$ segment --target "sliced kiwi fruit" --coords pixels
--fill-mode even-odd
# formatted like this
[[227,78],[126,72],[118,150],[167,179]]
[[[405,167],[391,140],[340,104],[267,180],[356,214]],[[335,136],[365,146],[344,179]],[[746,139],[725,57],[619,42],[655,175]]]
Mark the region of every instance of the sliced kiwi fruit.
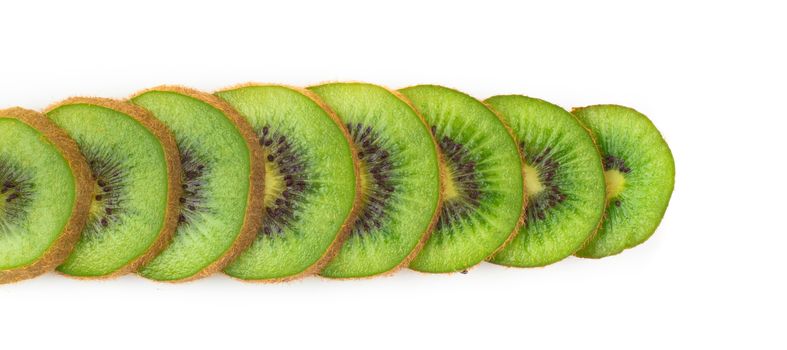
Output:
[[518,95],[494,96],[484,101],[494,108],[514,132],[525,159],[525,173],[527,201],[525,222],[516,237],[489,261],[507,266],[532,267],[548,265],[571,255],[581,248],[595,233],[603,216],[605,205],[605,180],[600,155],[589,133],[569,112],[558,106],[542,100]]
[[223,271],[230,276],[246,280],[283,281],[317,273],[335,256],[347,236],[356,217],[355,213],[360,204],[360,179],[357,175],[356,156],[346,129],[333,112],[325,106],[312,92],[288,86],[247,84],[215,93],[233,107],[252,125],[266,161],[263,224],[252,245]]
[[357,218],[351,225],[351,233],[338,254],[321,272],[322,276],[333,278],[354,278],[371,276],[391,272],[408,264],[421,248],[435,224],[441,203],[439,165],[439,153],[427,126],[421,117],[404,98],[382,87],[363,83],[330,83],[309,88],[335,111],[346,127],[357,150],[361,184],[361,203]]
[[144,91],[131,98],[132,102],[148,110],[173,132],[180,154],[183,195],[179,198],[180,208],[177,229],[171,244],[155,258],[139,270],[139,274],[150,279],[162,281],[187,281],[203,277],[222,269],[252,242],[261,225],[264,166],[261,150],[251,126],[232,108],[216,96],[190,89],[173,86],[161,86]]
[[88,217],[92,187],[89,169],[75,142],[44,116],[39,113],[19,108],[0,110],[0,284],[9,283],[31,278],[52,270],[66,259],[76,243]]
[[437,227],[421,252],[410,265],[411,269],[424,272],[440,273],[462,271],[479,263],[496,252],[515,235],[522,223],[525,202],[523,168],[520,150],[509,129],[493,110],[471,96],[455,90],[435,85],[420,85],[400,90],[423,115],[440,147],[443,157],[440,163],[444,187],[443,192],[443,204]]
[[87,223],[79,241],[68,258],[57,270],[69,276],[83,278],[107,278],[133,272],[160,252],[170,241],[175,230],[178,216],[178,199],[181,193],[179,157],[174,138],[164,125],[152,117],[146,110],[126,102],[100,98],[72,98],[48,107],[46,114],[53,122],[75,140],[91,169],[93,181],[93,194]]
[[599,258],[616,254],[642,243],[654,233],[666,210],[674,187],[675,166],[671,150],[653,123],[644,115],[631,108],[615,105],[597,105],[575,109],[571,112],[588,128],[599,146],[605,171],[607,199],[605,218],[596,236],[582,249],[576,255],[581,257]]

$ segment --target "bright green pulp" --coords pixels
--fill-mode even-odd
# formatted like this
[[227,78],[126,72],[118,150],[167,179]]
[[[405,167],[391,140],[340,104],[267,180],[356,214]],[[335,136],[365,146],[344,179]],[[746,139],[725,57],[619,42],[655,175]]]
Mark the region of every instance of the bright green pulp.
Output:
[[475,161],[480,183],[481,198],[480,205],[474,212],[456,221],[451,225],[435,231],[420,254],[411,264],[409,268],[426,272],[447,272],[460,271],[475,265],[487,258],[503,245],[514,231],[521,217],[524,194],[523,189],[522,163],[516,143],[494,112],[472,97],[458,91],[438,86],[422,85],[401,90],[423,115],[429,125],[436,127],[436,139],[447,137],[464,146]]
[[66,160],[57,148],[38,131],[23,122],[0,115],[0,162],[17,167],[19,172],[24,173],[32,186],[33,195],[25,207],[23,216],[14,218],[2,217],[0,228],[0,270],[7,270],[25,266],[35,262],[43,255],[62,234],[75,206],[76,194],[76,180]]
[[624,174],[625,183],[617,196],[609,199],[605,219],[595,238],[584,248],[578,252],[576,256],[598,258],[615,254],[644,242],[654,233],[666,210],[674,187],[675,166],[671,151],[660,133],[648,118],[635,110],[626,107],[613,105],[599,105],[577,109],[573,112],[590,130],[599,146],[602,156],[611,155],[625,161],[626,166],[631,169],[630,173]]
[[337,257],[321,272],[323,276],[341,278],[369,276],[389,271],[400,265],[416,247],[428,230],[439,201],[439,169],[438,156],[428,129],[409,105],[384,88],[368,84],[356,83],[335,83],[310,88],[316,93],[335,111],[343,122],[371,126],[380,136],[380,146],[389,151],[393,160],[396,186],[392,198],[387,206],[388,218],[380,228],[362,235],[354,234],[348,238]]
[[158,138],[141,124],[126,114],[100,106],[80,103],[60,106],[48,113],[48,117],[71,136],[77,143],[90,162],[90,154],[101,154],[121,164],[126,184],[121,190],[122,208],[114,214],[118,219],[105,227],[99,224],[94,213],[90,215],[85,229],[73,252],[58,270],[66,274],[77,276],[101,276],[117,271],[145,253],[158,238],[163,227],[168,193],[167,166],[163,148]]
[[[266,126],[269,133],[286,136],[307,164],[306,172],[309,188],[299,200],[298,215],[282,232],[265,234],[260,232],[252,246],[239,256],[237,260],[225,269],[226,273],[236,278],[257,280],[283,278],[301,273],[321,259],[326,253],[341,231],[342,225],[352,211],[356,191],[353,160],[349,142],[340,128],[318,104],[300,92],[281,86],[251,86],[216,93],[242,114],[250,123],[259,137]],[[266,172],[266,181],[276,181],[273,174]],[[276,208],[272,203],[266,203],[266,208]]]
[[149,110],[158,119],[168,126],[174,134],[180,148],[188,147],[205,167],[205,182],[202,187],[206,200],[199,205],[204,208],[187,223],[178,226],[173,242],[158,256],[138,272],[143,276],[155,280],[176,280],[192,277],[226,254],[240,234],[244,222],[250,187],[250,149],[237,128],[221,111],[198,99],[175,92],[159,91],[150,91],[132,98],[133,102]]
[[[486,100],[510,126],[518,140],[522,142],[525,155],[532,160],[547,148],[551,149],[550,158],[560,164],[552,183],[566,195],[566,200],[545,211],[544,219],[529,217],[513,241],[493,257],[490,261],[497,264],[524,267],[543,266],[560,260],[574,253],[594,234],[603,215],[605,204],[605,181],[601,159],[590,135],[571,114],[560,107],[542,100],[521,96],[496,96]],[[543,192],[529,197],[529,201],[536,201]]]

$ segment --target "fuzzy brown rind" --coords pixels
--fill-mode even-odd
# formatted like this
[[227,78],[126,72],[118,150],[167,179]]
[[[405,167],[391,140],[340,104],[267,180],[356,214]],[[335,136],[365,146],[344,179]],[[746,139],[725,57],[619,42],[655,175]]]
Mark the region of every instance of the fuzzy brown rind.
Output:
[[[388,276],[392,275],[401,269],[407,267],[418,255],[430,237],[436,226],[439,219],[439,213],[441,212],[443,197],[443,180],[438,170],[438,184],[440,188],[438,192],[438,199],[436,207],[429,224],[425,231],[422,233],[421,238],[416,244],[408,255],[397,265],[386,271],[368,276],[358,277],[347,277],[345,278],[324,276],[317,274],[321,277],[334,280],[349,280],[366,279],[383,276]],[[430,136],[439,163],[443,157],[441,152],[434,137],[431,133],[431,130],[420,112],[415,107],[409,99],[397,91],[380,85],[376,85],[358,81],[345,81],[341,82],[323,82],[313,86],[316,86],[333,83],[357,83],[377,86],[383,88],[408,106],[415,114]]]
[[332,109],[314,93],[306,89],[287,85],[275,84],[243,83],[220,90],[216,92],[234,90],[249,87],[261,87],[272,86],[286,88],[301,94],[305,96],[320,107],[338,127],[350,147],[355,177],[355,197],[353,201],[352,209],[341,225],[337,234],[322,256],[313,264],[301,272],[293,275],[283,277],[266,279],[243,279],[231,276],[230,277],[244,282],[267,283],[277,283],[290,281],[317,274],[339,253],[344,242],[349,238],[353,223],[359,214],[362,202],[360,170],[356,147],[353,143],[347,129]]
[[162,147],[167,168],[168,184],[167,204],[162,228],[154,241],[147,250],[114,272],[99,276],[76,276],[57,271],[61,274],[76,279],[109,279],[135,272],[142,266],[147,263],[164,250],[171,242],[176,231],[180,211],[179,200],[182,194],[180,154],[174,136],[168,128],[161,122],[153,117],[151,113],[145,109],[125,101],[105,98],[91,97],[72,97],[47,107],[44,113],[46,114],[60,107],[67,105],[82,104],[93,105],[109,109],[125,114],[139,123],[158,139]]
[[17,268],[0,271],[0,284],[11,283],[35,277],[53,270],[66,259],[79,239],[81,233],[86,223],[93,192],[91,172],[86,161],[79,150],[75,142],[62,130],[40,113],[20,108],[10,108],[0,112],[0,116],[19,120],[37,130],[46,137],[62,155],[68,164],[74,177],[76,191],[74,205],[69,219],[60,235],[41,256],[38,260],[30,264]]
[[153,91],[170,92],[179,94],[199,100],[218,110],[234,125],[245,141],[249,151],[250,159],[249,192],[247,196],[247,204],[243,223],[240,231],[232,245],[228,248],[222,256],[193,275],[182,279],[158,282],[178,283],[187,282],[206,277],[223,269],[241,253],[251,245],[262,224],[264,182],[264,168],[265,164],[262,155],[262,148],[257,144],[256,136],[250,124],[233,108],[223,100],[209,93],[181,86],[164,85],[144,90],[134,94],[131,98]]

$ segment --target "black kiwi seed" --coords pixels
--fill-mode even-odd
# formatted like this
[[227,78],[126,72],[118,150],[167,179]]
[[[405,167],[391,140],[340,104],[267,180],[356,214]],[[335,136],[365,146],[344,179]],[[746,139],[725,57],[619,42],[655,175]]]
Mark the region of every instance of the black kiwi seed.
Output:
[[275,166],[283,178],[284,188],[274,200],[265,207],[266,219],[263,224],[260,234],[268,236],[275,234],[283,234],[285,229],[291,227],[293,223],[298,217],[298,208],[305,203],[306,193],[312,190],[307,175],[308,171],[303,171],[309,167],[302,154],[305,154],[283,134],[273,130],[268,126],[264,126],[258,136],[259,142],[267,156],[267,160]]
[[203,158],[196,154],[194,148],[184,142],[177,144],[181,154],[181,159],[183,191],[179,199],[181,210],[179,218],[179,224],[191,224],[199,213],[207,210],[206,203],[206,195],[201,187],[204,185],[206,174],[206,166],[202,161]]
[[30,201],[34,191],[33,185],[30,177],[23,172],[20,167],[5,162],[0,159],[0,181],[3,185],[0,191],[0,199],[5,203],[0,203],[0,234],[8,232],[14,223],[25,219]]
[[[566,200],[566,196],[561,191],[556,177],[559,172],[560,165],[553,153],[551,148],[548,147],[539,151],[527,150],[522,149],[528,164],[538,170],[540,183],[544,186],[544,190],[538,195],[528,200],[526,211],[526,217],[525,226],[537,220],[544,220],[550,210]],[[519,147],[522,148],[522,143]]]
[[[450,227],[469,215],[477,209],[483,194],[480,190],[480,177],[476,170],[476,164],[467,149],[461,144],[446,136],[444,136],[439,139],[439,145],[443,153],[447,167],[451,169],[453,182],[459,195],[458,197],[446,200],[443,205],[437,227],[438,230]],[[436,132],[436,127],[433,126],[431,131]]]
[[361,209],[357,218],[352,226],[351,235],[365,235],[373,229],[381,228],[388,215],[386,209],[394,191],[395,187],[393,163],[389,157],[390,153],[381,146],[382,142],[379,135],[370,126],[366,126],[360,123],[347,123],[346,126],[354,144],[358,146],[358,158],[364,165],[370,175]]

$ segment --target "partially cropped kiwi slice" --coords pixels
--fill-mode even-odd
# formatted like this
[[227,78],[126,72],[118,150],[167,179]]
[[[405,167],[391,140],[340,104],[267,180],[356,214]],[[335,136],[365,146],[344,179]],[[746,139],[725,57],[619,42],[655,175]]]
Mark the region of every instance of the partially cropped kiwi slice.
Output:
[[526,267],[543,266],[560,260],[576,252],[594,235],[603,216],[605,205],[605,182],[601,159],[592,138],[584,127],[568,112],[560,107],[542,100],[515,95],[493,97],[485,101],[499,113],[511,128],[517,138],[525,156],[525,170],[527,201],[526,220],[516,237],[489,261],[508,266]]
[[337,252],[350,230],[357,201],[360,197],[360,180],[356,176],[353,148],[347,131],[331,110],[324,107],[312,92],[291,87],[270,85],[245,85],[216,93],[249,121],[254,130],[266,160],[263,226],[257,233],[254,243],[223,271],[231,276],[247,280],[282,281],[319,272]]
[[86,222],[92,188],[88,167],[77,146],[66,134],[40,113],[18,108],[0,110],[0,285],[34,277],[52,270],[66,258],[76,242]]
[[352,141],[357,148],[360,170],[362,200],[358,217],[352,224],[351,235],[344,244],[340,252],[322,271],[321,275],[334,278],[349,278],[370,276],[392,271],[407,264],[418,251],[435,223],[440,204],[440,188],[438,151],[424,121],[406,101],[385,88],[363,83],[331,83],[310,88],[335,111],[349,131]]
[[492,110],[476,99],[458,91],[434,85],[421,85],[400,90],[423,115],[430,126],[443,154],[441,165],[444,188],[442,209],[437,227],[422,251],[409,266],[415,270],[434,273],[461,271],[473,266],[491,256],[511,238],[521,226],[525,200],[522,162],[519,148],[507,127]]
[[573,114],[581,120],[590,130],[599,146],[605,171],[607,199],[608,203],[604,221],[595,238],[575,255],[582,257],[597,258],[613,255],[644,242],[654,233],[666,210],[674,187],[675,166],[671,151],[660,133],[646,116],[630,108],[614,105],[596,105],[573,110]]
[[90,166],[94,180],[92,185],[93,193],[87,224],[73,252],[57,270],[67,275],[86,278],[111,277],[134,271],[161,251],[169,242],[175,230],[178,214],[177,202],[180,195],[180,168],[177,149],[173,137],[163,124],[152,118],[148,112],[141,108],[126,102],[97,98],[72,98],[48,108],[46,115],[75,140]]
[[163,252],[138,271],[145,278],[163,281],[186,281],[206,276],[223,268],[248,246],[260,228],[261,222],[264,165],[254,132],[245,120],[232,108],[216,96],[181,87],[163,86],[144,91],[132,98],[132,102],[147,109],[173,132],[179,149],[183,175],[182,181],[183,193],[179,200],[181,211],[177,228],[173,241]]

